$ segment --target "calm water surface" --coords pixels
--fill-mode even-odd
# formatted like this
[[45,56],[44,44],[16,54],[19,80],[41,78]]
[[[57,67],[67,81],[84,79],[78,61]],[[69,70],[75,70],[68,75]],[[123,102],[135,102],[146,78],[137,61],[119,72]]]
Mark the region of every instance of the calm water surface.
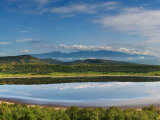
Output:
[[86,82],[82,83],[67,83],[63,84],[31,85],[0,85],[0,98],[4,98],[18,100],[16,101],[34,104],[39,104],[60,105],[64,106],[95,107],[108,107],[112,106],[121,107],[134,107],[149,106],[150,104],[159,105],[160,101],[160,82]]

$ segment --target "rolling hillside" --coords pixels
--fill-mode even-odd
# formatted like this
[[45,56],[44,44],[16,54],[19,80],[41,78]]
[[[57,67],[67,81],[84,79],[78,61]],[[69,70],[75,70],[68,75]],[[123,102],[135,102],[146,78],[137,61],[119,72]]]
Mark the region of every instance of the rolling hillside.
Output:
[[108,60],[96,59],[91,59],[81,60],[77,60],[70,62],[64,62],[54,59],[49,58],[47,59],[41,59],[27,55],[23,55],[19,56],[14,56],[0,57],[0,63],[45,63],[52,64],[67,65],[76,65],[80,64],[87,65],[133,65],[134,63],[125,62],[117,61]]

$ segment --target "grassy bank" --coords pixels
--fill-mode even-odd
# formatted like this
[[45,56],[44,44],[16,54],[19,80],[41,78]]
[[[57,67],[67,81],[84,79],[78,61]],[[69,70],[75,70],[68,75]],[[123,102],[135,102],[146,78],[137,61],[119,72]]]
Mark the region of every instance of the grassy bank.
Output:
[[128,72],[130,73],[122,72],[108,72],[110,73],[102,72],[94,72],[88,71],[90,72],[78,72],[76,73],[72,72],[74,73],[69,73],[57,72],[45,74],[46,75],[32,73],[22,74],[24,73],[18,74],[14,74],[4,73],[0,73],[0,78],[7,77],[45,77],[60,76],[58,77],[63,76],[61,77],[70,76],[76,77],[83,76],[95,76],[100,75],[98,76],[109,75],[135,75],[150,76],[160,76],[160,71],[152,72],[142,73],[138,73]]

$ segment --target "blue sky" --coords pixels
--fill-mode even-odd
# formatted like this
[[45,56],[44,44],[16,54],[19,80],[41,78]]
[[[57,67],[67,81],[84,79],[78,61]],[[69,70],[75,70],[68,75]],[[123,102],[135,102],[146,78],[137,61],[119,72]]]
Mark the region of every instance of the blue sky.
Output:
[[24,54],[30,54],[45,53],[55,51],[67,52],[93,50],[103,50],[118,51],[126,53],[133,54],[153,55],[159,58],[160,44],[160,0],[124,0],[118,1],[96,0],[28,0],[1,0],[0,5],[0,56],[12,56]]

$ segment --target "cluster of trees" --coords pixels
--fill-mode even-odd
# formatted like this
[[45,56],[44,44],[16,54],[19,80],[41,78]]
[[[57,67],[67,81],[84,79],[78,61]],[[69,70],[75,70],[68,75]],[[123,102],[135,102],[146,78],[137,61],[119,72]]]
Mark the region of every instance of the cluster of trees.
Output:
[[52,78],[48,77],[44,78],[16,78],[4,79],[0,79],[0,85],[5,84],[23,84],[27,85],[36,84],[56,84],[67,83],[84,82],[147,82],[160,81],[160,78],[141,77],[118,77],[112,76],[114,77],[108,76],[104,76],[102,77],[77,77],[73,78],[75,77],[58,78]]
[[18,103],[13,104],[1,103],[0,106],[0,119],[3,120],[158,120],[158,119],[160,115],[160,110],[156,109],[152,104],[150,107],[146,107],[141,110],[143,111],[138,111],[135,109],[127,109],[123,110],[119,108],[113,107],[108,108],[110,109],[104,109],[100,108],[94,109],[87,108],[81,109],[77,107],[73,106],[65,110],[63,109],[55,110],[57,109],[51,108],[41,107],[37,105],[35,107],[31,106],[16,104]]
[[57,72],[69,73],[78,72],[90,72],[88,71],[97,72],[102,72],[106,73],[113,72],[120,72],[131,73],[129,72],[136,73],[144,73],[151,72],[160,71],[160,66],[146,65],[56,65],[50,64],[32,63],[23,63],[21,64],[17,63],[15,64],[0,64],[0,73],[18,74],[25,74],[29,73],[40,74],[45,74]]

